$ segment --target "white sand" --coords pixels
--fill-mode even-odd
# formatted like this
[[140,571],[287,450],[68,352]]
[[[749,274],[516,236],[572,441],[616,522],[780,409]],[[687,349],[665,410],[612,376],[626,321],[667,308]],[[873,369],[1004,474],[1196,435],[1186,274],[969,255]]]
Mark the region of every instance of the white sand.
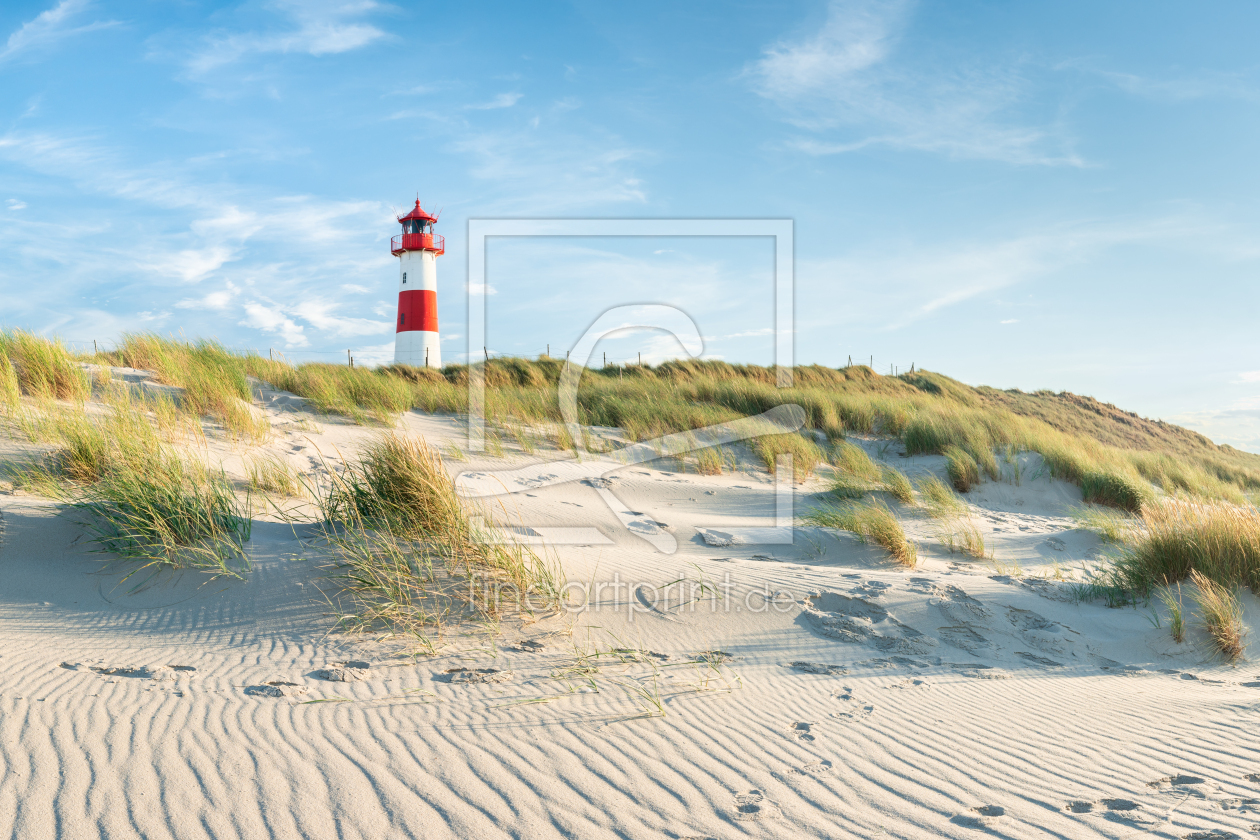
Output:
[[[624,469],[611,486],[619,499],[676,538],[676,553],[661,553],[621,523],[594,488],[577,482],[514,494],[508,504],[524,527],[594,527],[608,544],[555,549],[569,581],[607,585],[588,609],[523,625],[507,621],[496,644],[478,627],[450,634],[438,657],[395,658],[396,646],[327,635],[331,620],[317,593],[325,570],[303,541],[310,533],[259,517],[249,549],[254,567],[247,581],[205,581],[198,573],[165,574],[134,594],[124,565],[101,563],[76,525],[47,502],[22,494],[0,496],[0,837],[546,838],[917,837],[1223,837],[1248,835],[1260,822],[1260,686],[1260,667],[1215,663],[1198,630],[1181,646],[1144,611],[1073,602],[1062,584],[1036,578],[1089,561],[1099,544],[1063,516],[1077,489],[1035,474],[1037,457],[1027,455],[1021,484],[987,482],[970,495],[974,518],[1004,566],[1020,565],[1023,579],[940,549],[927,518],[907,513],[905,527],[920,542],[920,568],[904,571],[848,535],[802,528],[794,545],[709,547],[695,529],[774,525],[773,482],[760,468],[712,478],[674,472],[667,460]],[[270,393],[268,410],[281,434],[265,448],[308,470],[318,450],[348,455],[374,431],[293,413],[301,401]],[[590,645],[647,649],[670,659],[603,667],[593,684],[553,678]],[[666,602],[650,588],[684,577],[729,585],[728,604]],[[403,424],[444,447],[463,438],[458,420],[410,414]],[[448,463],[453,471],[519,468],[531,460],[509,449],[508,458]],[[643,717],[633,685],[651,687],[653,668],[666,716]],[[894,444],[885,457],[910,473],[941,469],[941,458],[900,458]],[[211,454],[240,475],[245,452],[214,441]],[[314,673],[352,659],[371,664],[336,672],[352,681],[329,681]],[[477,681],[455,668],[511,671],[508,681]],[[797,487],[797,513],[824,484],[816,479]],[[728,655],[718,671],[691,661],[705,650]],[[764,609],[758,592],[781,592],[779,609]],[[30,448],[5,440],[0,456],[10,460]],[[524,638],[542,642],[541,651],[512,649]],[[1245,595],[1249,625],[1260,614]]]

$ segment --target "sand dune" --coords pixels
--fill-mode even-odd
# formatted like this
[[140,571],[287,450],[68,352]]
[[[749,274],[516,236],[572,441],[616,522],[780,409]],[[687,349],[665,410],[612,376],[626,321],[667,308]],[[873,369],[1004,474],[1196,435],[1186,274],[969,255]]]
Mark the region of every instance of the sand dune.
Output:
[[[79,526],[46,501],[25,495],[0,496],[0,837],[342,838],[1115,837],[1230,837],[1260,827],[1260,670],[1215,662],[1200,636],[1178,645],[1144,611],[1077,602],[1053,574],[1091,560],[1100,545],[1064,516],[1079,490],[1045,478],[983,485],[970,495],[971,513],[1000,562],[1020,565],[1023,577],[940,549],[925,516],[905,514],[906,531],[920,543],[920,567],[904,571],[846,534],[802,527],[793,545],[708,545],[696,529],[774,526],[774,480],[748,460],[740,473],[709,477],[680,473],[660,460],[615,471],[615,496],[675,539],[676,551],[664,554],[622,521],[594,486],[577,481],[530,488],[505,500],[520,526],[597,528],[606,545],[554,547],[569,581],[600,587],[584,605],[529,625],[507,622],[497,638],[477,628],[453,629],[436,656],[406,656],[405,646],[330,635],[323,563],[307,532],[260,513],[249,548],[253,569],[244,582],[166,572],[144,583],[90,551]],[[272,393],[262,400],[280,435],[267,449],[305,469],[352,452],[374,432],[303,413],[301,402]],[[409,414],[403,425],[444,448],[461,440],[457,419]],[[522,468],[532,459],[512,456],[447,462],[453,472]],[[942,471],[942,459],[884,452],[908,473]],[[714,586],[718,596],[688,603],[687,587],[659,588],[681,578]],[[239,476],[245,454],[215,442],[211,452]],[[798,514],[823,487],[815,478],[793,488]],[[615,649],[587,680],[576,668],[593,651]],[[657,697],[666,715],[645,716]],[[1260,614],[1246,595],[1248,625]],[[879,441],[859,441],[877,458]]]

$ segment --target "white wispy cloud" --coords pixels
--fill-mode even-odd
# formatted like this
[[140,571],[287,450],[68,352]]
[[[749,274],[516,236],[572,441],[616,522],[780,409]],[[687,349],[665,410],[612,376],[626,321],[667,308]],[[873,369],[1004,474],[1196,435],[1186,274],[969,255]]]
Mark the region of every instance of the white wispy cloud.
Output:
[[292,348],[309,346],[310,342],[304,334],[304,329],[276,307],[257,302],[245,303],[246,317],[238,324],[273,334],[279,335],[288,347]]
[[1018,323],[1020,319],[1005,319],[1000,321],[1000,324],[1006,325]]
[[171,252],[160,253],[138,260],[138,266],[160,275],[174,277],[186,283],[196,283],[204,279],[216,271],[229,261],[238,258],[238,250],[220,245],[197,249],[187,249]]
[[201,49],[195,52],[186,63],[193,75],[200,75],[255,54],[301,54],[319,56],[342,53],[363,47],[386,36],[386,32],[360,19],[365,15],[381,8],[380,4],[366,0],[347,2],[343,0],[291,0],[273,5],[288,18],[289,26],[269,31],[222,32],[207,36]]
[[774,328],[768,327],[760,328],[742,331],[718,337],[717,340],[733,339],[751,337],[759,337],[773,335],[775,332]]
[[1237,71],[1228,72],[1197,69],[1177,75],[1171,74],[1160,77],[1107,69],[1098,66],[1096,61],[1089,59],[1071,59],[1055,65],[1057,70],[1078,71],[1095,80],[1100,80],[1109,86],[1136,97],[1167,102],[1180,102],[1204,99],[1235,99],[1253,102],[1260,100],[1260,85],[1257,85],[1254,71],[1243,72]]
[[634,173],[631,164],[647,155],[643,150],[630,147],[613,137],[552,134],[544,138],[532,131],[495,131],[465,134],[451,144],[452,150],[466,155],[469,161],[469,175],[476,180],[493,184],[500,197],[485,211],[501,213],[547,213],[570,212],[594,205],[628,203],[641,204],[647,201],[642,182]]
[[63,0],[55,6],[43,12],[10,34],[3,49],[0,49],[0,64],[23,53],[50,46],[70,36],[119,25],[118,21],[97,21],[77,26],[71,26],[71,21],[90,6],[90,0]]
[[6,201],[7,208],[11,210],[21,210],[27,207],[26,203],[18,199],[11,198]]
[[209,293],[199,298],[190,298],[181,300],[174,304],[175,308],[186,309],[223,311],[229,308],[240,293],[240,289],[229,280],[223,289]]
[[508,108],[513,107],[524,95],[520,93],[500,93],[488,102],[466,105],[465,108],[471,110],[488,110]]
[[378,335],[393,330],[394,324],[392,320],[380,321],[334,314],[334,311],[341,308],[339,302],[327,300],[305,300],[292,307],[290,312],[323,332],[338,336]]
[[[72,184],[82,194],[84,206],[110,207],[108,214],[93,214],[76,224],[72,232],[57,225],[11,221],[0,242],[12,265],[16,247],[49,255],[76,254],[61,275],[69,283],[96,290],[111,278],[113,294],[147,302],[154,313],[177,310],[190,329],[210,328],[227,313],[242,326],[281,336],[288,347],[305,347],[322,336],[377,335],[392,327],[392,320],[357,317],[372,301],[337,300],[339,287],[349,285],[370,292],[366,283],[347,283],[347,278],[389,277],[391,259],[379,239],[394,221],[387,207],[376,201],[337,201],[306,195],[277,195],[217,180],[204,182],[199,167],[160,161],[132,165],[118,152],[91,139],[10,132],[0,136],[0,159]],[[59,308],[51,298],[38,292],[23,300],[0,295],[0,309],[14,314]],[[180,285],[212,282],[216,289],[200,296],[187,296]],[[275,301],[310,300],[313,292],[326,304],[289,307]],[[159,228],[137,221],[158,210],[165,222]],[[100,330],[74,315],[65,328]],[[139,316],[127,315],[125,328],[136,329]],[[10,273],[0,266],[0,279]]]
[[832,0],[825,23],[817,32],[794,40],[781,40],[766,49],[762,58],[745,70],[757,93],[781,106],[789,122],[813,134],[788,140],[784,145],[815,156],[842,153],[877,145],[939,153],[958,158],[986,159],[1018,164],[1083,165],[1052,120],[1030,125],[1013,114],[1026,101],[1028,84],[1015,67],[939,66],[921,67],[896,52],[914,5],[904,0]]
[[474,296],[488,296],[498,294],[497,290],[492,286],[488,284],[476,283],[465,283],[465,289],[468,294]]
[[[797,271],[802,281],[822,289],[845,288],[846,298],[834,308],[820,300],[815,303],[828,314],[826,323],[870,319],[872,312],[892,313],[882,328],[889,330],[900,329],[956,305],[1020,283],[1031,281],[1091,260],[1108,249],[1135,243],[1157,243],[1163,247],[1179,247],[1220,258],[1235,259],[1237,231],[1190,215],[1107,222],[1092,219],[1061,224],[1036,233],[996,241],[963,243],[940,247],[877,249],[828,260],[802,260]],[[814,320],[808,311],[800,316],[804,324]]]

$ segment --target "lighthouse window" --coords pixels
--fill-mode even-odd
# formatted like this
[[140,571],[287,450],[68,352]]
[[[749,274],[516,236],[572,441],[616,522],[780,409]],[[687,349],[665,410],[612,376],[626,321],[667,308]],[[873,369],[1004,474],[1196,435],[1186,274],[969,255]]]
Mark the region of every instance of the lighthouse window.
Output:
[[407,276],[406,272],[403,272],[402,278],[402,282],[405,284],[407,280]]
[[401,314],[400,315],[400,324],[405,325],[405,313]]

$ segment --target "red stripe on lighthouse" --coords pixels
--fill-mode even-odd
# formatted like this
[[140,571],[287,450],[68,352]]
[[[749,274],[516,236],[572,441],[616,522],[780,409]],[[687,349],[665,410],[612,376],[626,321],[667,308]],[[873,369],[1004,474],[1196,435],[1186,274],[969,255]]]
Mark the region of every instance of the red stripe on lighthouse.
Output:
[[432,290],[406,290],[399,293],[398,317],[396,332],[417,331],[438,332],[437,302],[436,292]]

